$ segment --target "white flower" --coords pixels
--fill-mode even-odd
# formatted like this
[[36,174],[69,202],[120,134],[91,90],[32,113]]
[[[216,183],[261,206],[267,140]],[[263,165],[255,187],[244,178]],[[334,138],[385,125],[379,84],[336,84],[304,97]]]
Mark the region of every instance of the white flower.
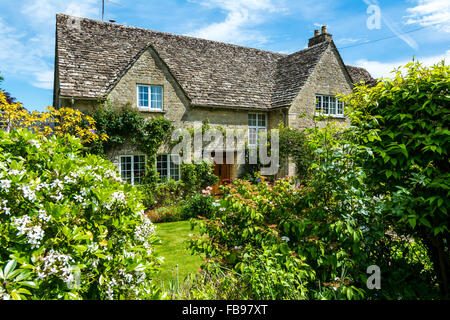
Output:
[[6,215],[10,215],[10,209],[6,206],[8,202],[8,200],[4,200],[3,199],[2,204],[0,208],[0,210],[3,210]]
[[1,180],[0,182],[0,186],[3,191],[8,192],[10,187],[11,187],[11,180]]
[[63,189],[64,187],[63,182],[58,179],[54,180],[50,185],[50,187],[54,188],[56,187],[60,189]]
[[24,186],[18,187],[18,190],[21,190],[23,194],[24,198],[29,199],[27,200],[32,201],[36,200],[36,196],[34,191],[28,186],[26,185],[22,185]]
[[123,191],[117,191],[112,194],[112,202],[118,202],[122,203],[125,202],[125,193],[124,195]]
[[8,174],[13,175],[22,175],[27,171],[23,170],[20,171],[16,170],[8,170]]
[[51,217],[52,216],[47,215],[45,210],[39,210],[39,219],[42,221],[46,222],[50,221]]
[[289,237],[285,236],[281,237],[281,240],[287,242],[291,241],[290,240]]
[[37,140],[32,139],[27,142],[29,143],[33,146],[35,146],[39,149],[41,145]]
[[76,201],[81,203],[85,200],[84,199],[83,197],[79,195],[75,195],[74,198]]
[[66,184],[75,183],[76,183],[76,180],[73,179],[68,176],[66,176],[64,177],[64,181]]

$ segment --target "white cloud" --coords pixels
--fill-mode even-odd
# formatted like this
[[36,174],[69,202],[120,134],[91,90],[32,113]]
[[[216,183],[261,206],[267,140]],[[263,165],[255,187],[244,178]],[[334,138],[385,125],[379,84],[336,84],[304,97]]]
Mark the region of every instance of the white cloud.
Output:
[[[394,75],[390,72],[399,67],[403,66],[412,61],[412,59],[408,60],[389,62],[370,61],[365,59],[361,59],[355,62],[355,66],[362,67],[369,71],[373,77],[378,78],[384,77],[385,78],[389,78]],[[447,64],[450,59],[450,50],[447,50],[444,54],[435,56],[423,57],[415,58],[415,60],[421,62],[424,66],[429,66],[433,65],[445,59]]]
[[226,12],[225,20],[220,22],[215,22],[199,29],[190,32],[188,35],[212,40],[242,44],[250,42],[256,42],[261,44],[267,42],[268,38],[262,33],[251,28],[262,23],[267,19],[268,15],[272,13],[285,11],[280,1],[276,0],[203,0],[197,1],[191,0],[191,2],[197,2],[206,7],[213,9],[220,9]]
[[17,8],[21,15],[22,24],[9,25],[0,18],[0,63],[0,69],[5,75],[23,79],[38,88],[49,89],[53,89],[53,68],[55,44],[54,39],[56,19],[56,13],[64,13],[78,16],[89,17],[98,17],[100,11],[99,2],[95,0],[71,0],[67,1],[55,0],[43,0],[37,1],[31,0],[21,1],[21,6]]
[[435,25],[439,29],[446,32],[450,33],[450,0],[418,0],[418,5],[414,7],[406,9],[409,14],[405,17],[407,18],[406,24],[417,24],[421,26],[426,26]]

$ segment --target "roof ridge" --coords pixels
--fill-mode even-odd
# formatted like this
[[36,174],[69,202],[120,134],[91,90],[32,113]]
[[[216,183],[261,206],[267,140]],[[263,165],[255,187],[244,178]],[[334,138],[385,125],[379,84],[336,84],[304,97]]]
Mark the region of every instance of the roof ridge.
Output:
[[203,41],[211,43],[222,44],[228,46],[258,51],[280,56],[280,58],[288,56],[288,54],[281,53],[257,48],[229,43],[226,42],[207,39],[191,36],[178,34],[167,32],[138,27],[109,22],[105,21],[101,21],[96,19],[74,16],[60,13],[57,13],[56,16],[60,16],[76,18],[87,20],[100,24],[104,24],[111,25],[117,27],[133,29],[140,30],[147,32],[151,32],[160,34],[165,35],[177,37]]

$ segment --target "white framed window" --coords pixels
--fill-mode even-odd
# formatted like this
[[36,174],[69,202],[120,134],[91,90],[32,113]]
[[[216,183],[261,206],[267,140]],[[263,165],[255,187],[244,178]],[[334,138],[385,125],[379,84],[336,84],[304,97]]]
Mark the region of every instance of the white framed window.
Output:
[[316,107],[315,105],[316,111],[316,115],[320,115],[340,117],[344,117],[344,102],[340,99],[333,96],[321,95],[316,95]]
[[174,161],[177,157],[179,160],[179,155],[162,154],[157,156],[157,164],[156,162],[157,171],[159,174],[161,181],[163,181],[171,179],[177,181],[181,180],[180,179],[180,166],[179,164],[174,162]]
[[146,155],[120,155],[119,158],[119,170],[122,180],[127,182],[133,185],[140,184],[145,174],[146,159]]
[[266,114],[258,113],[254,113],[256,114],[248,114],[248,144],[251,145],[257,145],[258,143],[258,137],[260,132],[266,132],[267,130],[267,123]]
[[147,85],[137,85],[137,104],[139,108],[153,110],[163,110],[163,86]]

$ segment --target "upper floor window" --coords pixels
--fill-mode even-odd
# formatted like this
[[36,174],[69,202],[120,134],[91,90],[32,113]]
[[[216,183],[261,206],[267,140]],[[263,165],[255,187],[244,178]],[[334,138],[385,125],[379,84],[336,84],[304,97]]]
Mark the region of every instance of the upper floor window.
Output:
[[266,114],[249,114],[248,117],[248,126],[249,134],[248,132],[249,140],[248,144],[251,145],[257,145],[258,143],[258,138],[259,132],[266,132],[267,130],[267,125]]
[[162,98],[163,94],[163,90],[162,86],[142,85],[137,85],[137,92],[138,108],[146,108],[158,110],[162,110],[163,108]]
[[146,155],[124,155],[119,157],[119,169],[122,180],[134,185],[141,183],[145,173]]
[[181,180],[180,179],[180,165],[174,162],[175,158],[178,157],[179,159],[179,155],[176,155],[164,154],[162,155],[158,155],[157,158],[157,171],[159,174],[161,181],[163,181],[171,179],[177,181]]
[[344,115],[344,104],[342,100],[333,96],[321,95],[316,95],[316,114],[331,116],[336,116],[343,117]]

